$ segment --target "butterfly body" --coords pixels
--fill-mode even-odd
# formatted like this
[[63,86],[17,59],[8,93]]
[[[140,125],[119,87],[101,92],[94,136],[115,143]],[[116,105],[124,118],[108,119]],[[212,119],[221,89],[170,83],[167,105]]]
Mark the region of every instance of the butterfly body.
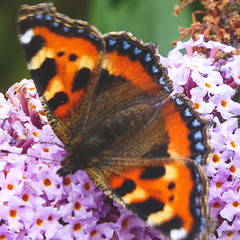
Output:
[[26,56],[28,67],[34,80],[47,117],[55,133],[65,146],[67,153],[61,163],[62,167],[58,170],[58,174],[64,177],[81,169],[86,171],[94,184],[106,194],[144,220],[150,225],[169,235],[173,239],[206,239],[205,233],[200,234],[205,227],[204,221],[208,218],[207,190],[208,186],[206,177],[201,165],[206,164],[210,149],[208,142],[207,128],[208,124],[196,111],[193,107],[191,101],[182,94],[174,93],[172,81],[168,78],[167,71],[159,62],[156,45],[152,43],[147,44],[136,38],[130,32],[114,32],[103,35],[93,26],[80,20],[73,20],[57,12],[51,3],[47,3],[34,6],[22,6],[19,18],[19,38]]

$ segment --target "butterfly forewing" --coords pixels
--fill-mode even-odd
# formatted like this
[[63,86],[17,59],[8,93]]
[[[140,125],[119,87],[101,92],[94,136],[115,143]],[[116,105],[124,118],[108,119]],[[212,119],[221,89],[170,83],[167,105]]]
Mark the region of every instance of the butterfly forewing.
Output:
[[97,29],[86,22],[79,20],[73,20],[63,15],[59,14],[51,3],[34,6],[22,6],[19,19],[19,36],[26,58],[30,72],[35,82],[46,113],[53,128],[56,134],[64,144],[68,144],[70,139],[78,124],[84,121],[88,102],[87,100],[91,94],[97,79],[105,48],[105,43]]
[[105,118],[109,118],[109,115],[114,115],[119,112],[135,106],[143,104],[148,105],[153,105],[164,100],[172,91],[172,83],[167,76],[166,69],[161,66],[158,62],[157,55],[157,46],[153,44],[146,44],[134,37],[128,32],[119,32],[105,35],[106,49],[106,53],[103,60],[102,67],[91,102],[91,107],[89,113],[89,118],[86,127],[89,127],[89,123],[97,118],[98,119],[105,120]]

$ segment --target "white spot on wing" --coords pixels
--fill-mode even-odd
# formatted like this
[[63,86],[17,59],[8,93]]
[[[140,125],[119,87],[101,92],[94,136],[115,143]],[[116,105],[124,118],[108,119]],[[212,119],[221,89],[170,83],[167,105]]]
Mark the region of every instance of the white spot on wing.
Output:
[[175,166],[167,165],[166,167],[165,165],[166,171],[166,172],[164,176],[162,177],[165,179],[169,181],[171,181],[176,180],[178,176],[178,172],[176,167]]
[[65,89],[65,88],[61,80],[58,76],[55,76],[49,83],[47,90],[45,90],[44,95],[46,100],[48,101],[52,98],[53,98],[56,93],[59,92],[64,91]]
[[19,39],[20,39],[20,43],[23,44],[29,44],[32,39],[34,35],[33,29],[31,29],[27,31],[22,35],[21,35]]
[[92,58],[87,56],[88,55],[85,55],[81,56],[79,65],[79,69],[86,67],[90,69],[91,70],[93,70],[95,64]]
[[34,70],[39,69],[46,59],[47,58],[54,58],[54,52],[51,48],[43,47],[42,49],[41,47],[41,51],[40,49],[31,60],[30,65],[29,63],[29,68],[30,70]]
[[172,217],[173,219],[173,211],[172,207],[168,204],[166,204],[163,209],[164,210],[152,213],[148,216],[147,223],[151,226],[155,226],[163,224],[166,222],[171,220]]
[[186,238],[187,234],[186,230],[182,228],[180,229],[174,229],[170,231],[170,236],[172,240],[181,240]]
[[130,204],[135,201],[135,202],[137,201],[141,201],[147,198],[148,196],[147,192],[142,188],[141,187],[137,187],[130,193],[129,193],[122,197],[124,201],[128,204]]

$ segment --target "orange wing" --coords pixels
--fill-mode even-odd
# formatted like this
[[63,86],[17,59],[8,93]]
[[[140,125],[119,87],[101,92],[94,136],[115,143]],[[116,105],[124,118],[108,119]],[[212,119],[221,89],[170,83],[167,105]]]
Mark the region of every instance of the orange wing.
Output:
[[207,198],[208,186],[206,177],[201,167],[191,160],[185,159],[160,159],[156,158],[151,159],[124,159],[115,159],[114,164],[110,168],[90,169],[86,170],[91,177],[96,177],[104,179],[105,185],[97,185],[101,190],[109,195],[120,204],[127,208],[143,220],[150,226],[155,228],[166,234],[175,240],[186,239],[207,239],[206,219],[208,216],[208,205]]
[[210,149],[208,144],[207,127],[208,123],[202,119],[193,107],[189,99],[180,94],[172,94],[173,89],[172,82],[168,77],[167,71],[159,62],[156,45],[144,43],[127,32],[110,33],[103,36],[96,28],[85,22],[71,19],[58,13],[51,3],[46,3],[33,6],[22,6],[19,21],[19,37],[25,53],[29,69],[35,82],[46,113],[55,133],[66,146],[67,156],[62,162],[62,167],[57,173],[62,176],[75,172],[79,169],[85,169],[93,182],[108,195],[156,228],[161,230],[175,239],[187,238],[192,239],[199,235],[207,218],[208,206],[206,199],[207,193],[207,180],[200,165],[206,164]]
[[45,3],[34,6],[22,6],[19,18],[19,38],[25,54],[29,69],[37,87],[45,111],[56,135],[57,135],[64,144],[69,144],[70,139],[73,134],[76,127],[82,120],[86,106],[87,99],[92,93],[99,71],[105,49],[105,43],[101,34],[95,27],[86,22],[79,20],[73,20],[57,12],[52,3]]
[[208,122],[201,118],[194,108],[189,100],[181,94],[175,94],[159,104],[151,104],[145,101],[138,105],[132,108],[124,109],[112,118],[108,119],[105,124],[107,126],[108,136],[113,136],[111,141],[103,151],[99,153],[99,162],[96,167],[87,168],[86,170],[93,183],[109,196],[141,218],[150,225],[160,230],[175,239],[208,239],[205,234],[208,230],[204,223],[209,223],[208,214],[207,190],[208,186],[206,176],[201,166],[206,164],[210,151],[207,134],[207,130]]

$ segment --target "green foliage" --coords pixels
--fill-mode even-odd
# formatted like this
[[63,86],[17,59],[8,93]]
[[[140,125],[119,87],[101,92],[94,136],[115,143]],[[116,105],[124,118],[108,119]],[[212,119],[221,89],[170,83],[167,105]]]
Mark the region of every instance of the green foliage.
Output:
[[[137,37],[143,39],[144,42],[154,42],[159,44],[159,51],[163,56],[167,56],[168,51],[172,49],[172,41],[179,38],[178,27],[181,26],[185,27],[189,26],[191,21],[190,8],[186,10],[177,18],[172,15],[174,9],[174,5],[179,1],[175,0],[168,1],[164,0],[77,0],[71,0],[65,1],[55,0],[54,3],[59,12],[68,15],[73,18],[77,18],[86,20],[95,25],[102,33],[106,33],[110,31],[131,31]],[[17,36],[17,24],[16,24],[18,8],[23,4],[37,4],[43,2],[38,0],[19,0],[17,1],[1,1],[0,16],[0,50],[1,54],[0,63],[0,92],[5,92],[10,85],[24,78],[30,78]]]
[[165,0],[93,0],[90,8],[89,19],[93,25],[95,25],[101,32],[106,33],[112,31],[130,31],[137,37],[143,39],[144,42],[156,42],[159,46],[159,51],[163,56],[167,56],[167,54],[172,48],[172,41],[178,39],[180,36],[178,29],[179,26],[189,26],[191,19],[191,12],[187,10],[191,10],[190,8],[185,10],[181,16],[177,17],[173,16],[172,14],[174,10],[174,5],[179,2],[176,0],[167,1]]

